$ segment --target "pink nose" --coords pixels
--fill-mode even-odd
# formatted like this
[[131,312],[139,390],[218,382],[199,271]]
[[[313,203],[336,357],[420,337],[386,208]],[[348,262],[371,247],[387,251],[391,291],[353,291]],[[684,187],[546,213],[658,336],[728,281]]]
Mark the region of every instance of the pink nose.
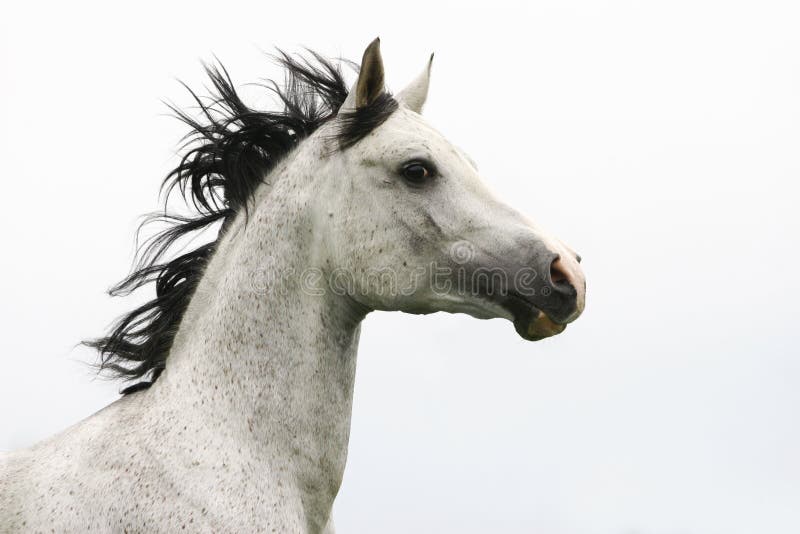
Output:
[[555,284],[567,283],[573,286],[575,285],[570,281],[569,273],[568,274],[559,255],[552,263],[550,270],[550,277],[551,281]]
[[573,258],[569,258],[565,261],[560,254],[551,262],[549,275],[552,289],[560,298],[561,315],[566,317],[565,322],[569,322],[577,318],[583,311],[585,304],[585,279],[579,264],[581,258],[577,255]]

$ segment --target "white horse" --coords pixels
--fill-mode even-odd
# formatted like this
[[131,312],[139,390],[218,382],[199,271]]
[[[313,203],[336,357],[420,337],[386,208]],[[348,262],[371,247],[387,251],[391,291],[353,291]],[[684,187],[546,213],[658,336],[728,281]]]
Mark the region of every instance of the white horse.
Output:
[[[137,382],[115,403],[48,440],[0,458],[0,530],[4,532],[333,532],[330,514],[345,469],[360,323],[371,310],[398,310],[412,313],[461,312],[480,318],[507,317],[525,339],[536,340],[559,333],[584,310],[585,283],[576,253],[490,194],[471,160],[430,127],[420,115],[428,91],[430,61],[420,76],[394,98],[384,90],[382,59],[377,38],[365,51],[356,84],[348,91],[338,67],[316,55],[314,61],[282,55],[289,79],[284,89],[274,89],[286,105],[281,113],[256,112],[241,102],[224,70],[208,68],[217,93],[214,102],[198,99],[204,118],[197,121],[180,114],[194,128],[194,143],[170,178],[198,210],[195,217],[174,219],[175,225],[152,243],[137,271],[117,288],[124,292],[154,281],[157,298],[121,319],[109,336],[89,343],[101,349],[102,367]],[[217,240],[162,264],[163,253],[177,238],[216,222],[222,222]]]

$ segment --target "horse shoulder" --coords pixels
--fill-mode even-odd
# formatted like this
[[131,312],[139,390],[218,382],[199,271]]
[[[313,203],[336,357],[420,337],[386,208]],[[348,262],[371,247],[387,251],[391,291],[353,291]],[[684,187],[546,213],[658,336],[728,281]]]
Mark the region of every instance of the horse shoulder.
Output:
[[121,503],[118,496],[121,489],[133,483],[130,471],[130,456],[136,454],[137,445],[125,428],[135,415],[136,396],[122,398],[89,417],[53,436],[28,448],[7,453],[0,458],[0,532],[23,532],[41,530],[71,531],[108,530],[119,526],[113,524]]

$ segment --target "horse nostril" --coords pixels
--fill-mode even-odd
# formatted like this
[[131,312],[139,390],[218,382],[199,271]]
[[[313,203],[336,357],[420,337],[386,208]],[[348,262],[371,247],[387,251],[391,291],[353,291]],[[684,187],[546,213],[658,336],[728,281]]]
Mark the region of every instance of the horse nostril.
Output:
[[569,280],[569,278],[561,260],[560,256],[557,256],[551,264],[550,271],[550,278],[553,285],[561,285],[565,284],[570,286],[572,285]]

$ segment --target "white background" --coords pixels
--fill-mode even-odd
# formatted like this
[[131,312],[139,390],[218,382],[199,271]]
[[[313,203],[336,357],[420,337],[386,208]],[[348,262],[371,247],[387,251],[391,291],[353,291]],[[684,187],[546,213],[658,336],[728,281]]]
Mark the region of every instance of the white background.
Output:
[[22,448],[85,417],[114,399],[118,385],[92,379],[92,353],[74,344],[96,334],[134,302],[106,297],[103,291],[127,272],[133,255],[132,234],[139,215],[156,208],[158,183],[175,162],[175,148],[185,129],[167,116],[160,99],[191,103],[174,78],[202,87],[200,60],[219,56],[240,84],[279,74],[262,55],[276,45],[294,51],[305,45],[332,56],[359,58],[368,41],[380,34],[389,86],[397,91],[421,69],[430,51],[437,52],[427,115],[433,125],[470,154],[495,189],[581,253],[588,282],[587,312],[564,335],[535,344],[520,340],[509,323],[438,314],[426,318],[376,312],[363,327],[349,461],[334,513],[340,533],[421,532],[784,534],[800,532],[800,374],[798,320],[800,81],[800,13],[795,2],[678,1],[644,2],[616,0],[520,3],[404,2],[399,4],[275,2],[97,3],[6,3],[0,15],[0,111],[2,178],[0,296],[0,449]]

